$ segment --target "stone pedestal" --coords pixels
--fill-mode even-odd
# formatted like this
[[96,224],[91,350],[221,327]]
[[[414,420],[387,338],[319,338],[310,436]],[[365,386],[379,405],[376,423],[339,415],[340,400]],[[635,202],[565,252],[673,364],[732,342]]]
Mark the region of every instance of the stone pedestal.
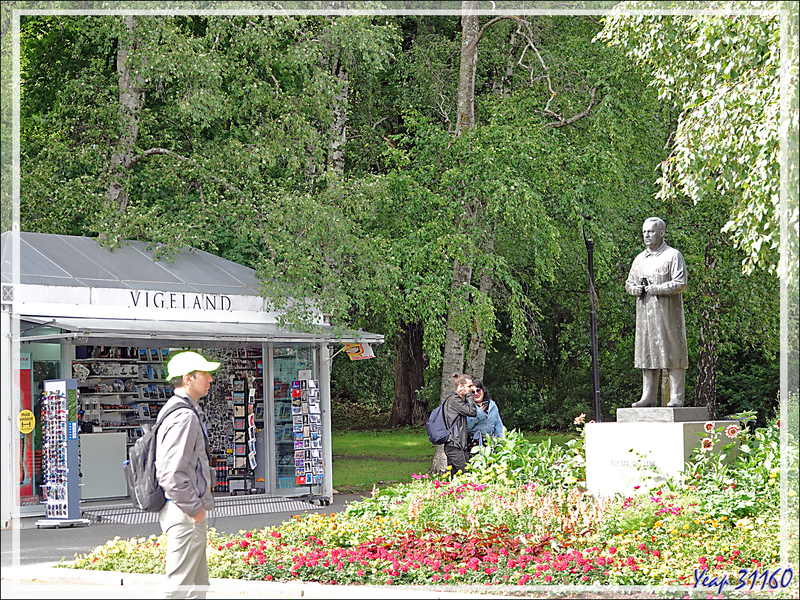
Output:
[[[642,486],[640,491],[646,491],[646,478],[655,475],[655,471],[640,472],[637,467],[644,465],[656,468],[666,476],[676,476],[682,472],[686,463],[705,436],[704,431],[705,419],[687,420],[698,415],[698,410],[705,414],[706,409],[651,407],[638,409],[618,409],[618,422],[588,423],[585,427],[586,473],[588,490],[597,496],[612,496],[618,493],[628,496],[636,493],[635,486]],[[738,423],[734,421],[714,421],[715,429]],[[731,441],[723,437],[717,445],[722,446]]]
[[617,409],[617,423],[632,422],[695,422],[699,421],[706,422],[708,417],[708,412],[707,408],[701,407],[681,407],[677,408],[661,407],[649,407],[645,408],[621,408]]

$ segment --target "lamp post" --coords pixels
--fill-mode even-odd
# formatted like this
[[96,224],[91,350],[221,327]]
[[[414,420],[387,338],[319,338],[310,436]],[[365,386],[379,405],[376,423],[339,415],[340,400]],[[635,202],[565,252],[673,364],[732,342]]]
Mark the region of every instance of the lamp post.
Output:
[[[595,422],[601,422],[600,399],[599,372],[597,345],[597,325],[596,321],[595,290],[593,257],[594,245],[593,240],[587,238],[582,225],[581,229],[588,255],[588,259],[590,303],[590,327],[591,349],[593,388],[593,397],[595,416]],[[583,215],[588,221],[590,218]]]

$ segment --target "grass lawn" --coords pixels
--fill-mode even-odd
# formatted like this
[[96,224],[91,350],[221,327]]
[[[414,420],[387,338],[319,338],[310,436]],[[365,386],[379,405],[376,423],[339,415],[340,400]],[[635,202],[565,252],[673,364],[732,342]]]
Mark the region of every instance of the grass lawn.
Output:
[[[428,439],[424,427],[406,427],[397,429],[387,429],[367,431],[333,431],[332,438],[333,468],[333,486],[342,493],[357,493],[370,491],[375,485],[381,487],[398,483],[410,483],[412,473],[423,474],[428,472],[435,449]],[[549,438],[556,444],[564,444],[575,435],[545,432],[524,433],[526,440],[534,443],[544,441]]]

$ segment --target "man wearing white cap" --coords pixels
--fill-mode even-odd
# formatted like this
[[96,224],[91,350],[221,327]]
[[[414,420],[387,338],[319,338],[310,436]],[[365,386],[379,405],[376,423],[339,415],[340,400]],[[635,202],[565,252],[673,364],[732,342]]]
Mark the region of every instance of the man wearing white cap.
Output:
[[175,389],[174,394],[161,410],[165,411],[175,404],[187,405],[186,409],[177,410],[166,416],[159,428],[156,453],[156,475],[168,501],[159,513],[159,523],[167,538],[166,563],[167,587],[164,598],[205,598],[209,585],[206,551],[207,533],[206,511],[213,509],[214,501],[212,494],[213,472],[210,465],[204,418],[198,401],[208,394],[213,379],[211,373],[221,365],[217,362],[210,362],[196,352],[183,352],[174,356],[167,365],[168,377]]

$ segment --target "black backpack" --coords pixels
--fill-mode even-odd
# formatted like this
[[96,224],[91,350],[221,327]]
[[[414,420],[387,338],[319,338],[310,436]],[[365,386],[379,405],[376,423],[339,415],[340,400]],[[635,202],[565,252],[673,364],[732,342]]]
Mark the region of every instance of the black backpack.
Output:
[[456,427],[456,432],[458,431],[456,426],[459,418],[456,418],[450,428],[447,427],[444,412],[444,403],[441,403],[438,407],[433,410],[426,424],[426,429],[430,442],[435,445],[440,445],[446,443],[450,437],[453,427]]
[[135,507],[148,512],[159,512],[166,503],[166,497],[156,478],[156,462],[157,432],[164,419],[174,411],[186,408],[191,409],[200,418],[196,410],[187,403],[177,403],[165,411],[161,410],[153,427],[130,448],[128,460],[124,461],[123,467],[129,495]]

